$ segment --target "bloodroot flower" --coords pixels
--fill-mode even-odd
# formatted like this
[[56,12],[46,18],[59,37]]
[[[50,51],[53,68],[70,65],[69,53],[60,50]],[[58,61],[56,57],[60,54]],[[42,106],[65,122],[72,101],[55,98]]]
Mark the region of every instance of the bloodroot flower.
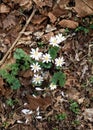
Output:
[[38,48],[34,49],[31,49],[30,56],[32,58],[38,61],[40,61],[38,60],[42,57],[42,53],[41,51],[40,53]]
[[34,71],[34,73],[39,71],[40,69],[41,71],[41,68],[39,64],[37,63],[33,63],[30,67],[32,68],[30,69]]
[[58,43],[60,43],[66,40],[66,36],[65,38],[62,34],[60,34],[56,35],[57,44]]
[[61,57],[55,59],[55,63],[57,67],[62,67],[63,64],[65,64],[64,59],[63,57],[59,58]]
[[58,43],[59,44],[57,41],[56,37],[51,37],[49,41],[51,43],[48,43],[54,47],[55,46],[59,47]]
[[49,87],[50,87],[50,90],[53,90],[57,88],[57,86],[55,84],[51,83]]
[[42,59],[44,64],[45,61],[46,63],[51,62],[51,58],[50,54],[45,53],[47,54],[43,55]]
[[43,82],[43,77],[37,74],[35,74],[33,78],[32,82],[36,84],[41,84],[42,80]]

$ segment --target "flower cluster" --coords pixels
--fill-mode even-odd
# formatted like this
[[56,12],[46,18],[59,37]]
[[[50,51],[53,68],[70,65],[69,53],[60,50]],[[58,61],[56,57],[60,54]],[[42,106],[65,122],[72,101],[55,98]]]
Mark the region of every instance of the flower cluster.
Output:
[[[54,60],[53,56],[54,57],[53,55],[52,57],[53,53],[51,52],[50,54],[48,50],[48,52],[43,54],[44,53],[40,52],[39,48],[33,49],[32,47],[30,54],[30,56],[33,62],[30,67],[34,74],[32,81],[35,85],[39,85],[44,81],[44,77],[43,77],[42,73],[44,69],[44,67],[47,68],[51,68],[52,70],[52,64],[55,64],[55,67],[57,67],[61,68],[65,63],[64,58],[62,57],[57,57],[57,54],[55,47],[58,47],[59,49],[59,44],[65,40],[67,39],[61,34],[58,34],[58,35],[51,37],[49,41],[50,49],[51,51],[51,48],[53,52],[54,50],[54,54],[56,54],[55,56],[56,56]],[[51,90],[53,90],[57,88],[57,85],[53,83],[50,83],[50,86],[49,86]]]
[[51,45],[54,47],[55,46],[59,47],[59,44],[67,39],[61,34],[58,34],[58,35],[51,37],[49,41],[50,42],[50,46]]

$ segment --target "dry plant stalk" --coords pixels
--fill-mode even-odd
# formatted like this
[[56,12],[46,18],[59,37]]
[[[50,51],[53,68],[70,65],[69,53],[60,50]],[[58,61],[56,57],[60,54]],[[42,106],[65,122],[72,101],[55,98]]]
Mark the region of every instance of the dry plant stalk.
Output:
[[21,29],[21,33],[20,31],[19,34],[15,41],[14,41],[12,45],[7,52],[3,58],[0,62],[0,66],[2,66],[2,65],[5,61],[7,58],[9,54],[15,46],[20,38],[21,38],[22,35],[26,29],[26,28],[30,22],[34,15],[36,11],[36,9],[34,9],[30,16],[26,22],[26,23],[22,30]]

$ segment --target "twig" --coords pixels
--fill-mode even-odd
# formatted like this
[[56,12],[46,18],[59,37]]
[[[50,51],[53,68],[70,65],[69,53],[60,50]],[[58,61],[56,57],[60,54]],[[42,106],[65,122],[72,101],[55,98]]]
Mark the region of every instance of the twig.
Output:
[[25,25],[21,31],[20,33],[19,31],[19,34],[15,41],[14,41],[12,45],[7,52],[3,58],[0,62],[0,66],[4,63],[8,56],[11,51],[17,43],[20,38],[24,32],[26,28],[30,22],[36,11],[36,9],[34,9],[32,13],[28,19]]
[[82,0],[92,11],[93,9],[93,7],[89,5],[87,1],[86,0]]

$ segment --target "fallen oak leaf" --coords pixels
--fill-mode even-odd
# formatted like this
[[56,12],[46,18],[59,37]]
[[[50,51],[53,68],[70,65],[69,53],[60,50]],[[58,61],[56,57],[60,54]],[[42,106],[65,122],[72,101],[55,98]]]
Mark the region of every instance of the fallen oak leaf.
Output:
[[31,22],[34,24],[40,24],[48,17],[46,17],[39,15],[35,15],[32,20]]
[[64,19],[60,21],[59,24],[61,27],[74,29],[78,27],[79,24],[77,24],[79,23],[72,20],[68,20]]
[[32,110],[35,110],[39,107],[43,109],[45,109],[50,105],[51,105],[52,102],[51,97],[49,97],[41,98],[40,96],[36,97],[30,96],[32,95],[27,95],[26,98],[27,96],[28,104],[28,108]]
[[57,19],[53,13],[49,12],[48,14],[48,18],[49,17],[51,22],[54,23],[56,20]]
[[37,6],[42,8],[43,7],[45,6],[52,7],[53,4],[51,3],[53,3],[52,0],[43,0],[45,1],[39,0],[33,0]]
[[2,24],[3,22],[3,29],[10,28],[11,28],[17,24],[16,21],[16,19],[14,15],[10,14],[3,20]]
[[77,12],[79,17],[84,17],[88,15],[92,15],[93,13],[93,0],[75,0],[75,7],[73,9]]

